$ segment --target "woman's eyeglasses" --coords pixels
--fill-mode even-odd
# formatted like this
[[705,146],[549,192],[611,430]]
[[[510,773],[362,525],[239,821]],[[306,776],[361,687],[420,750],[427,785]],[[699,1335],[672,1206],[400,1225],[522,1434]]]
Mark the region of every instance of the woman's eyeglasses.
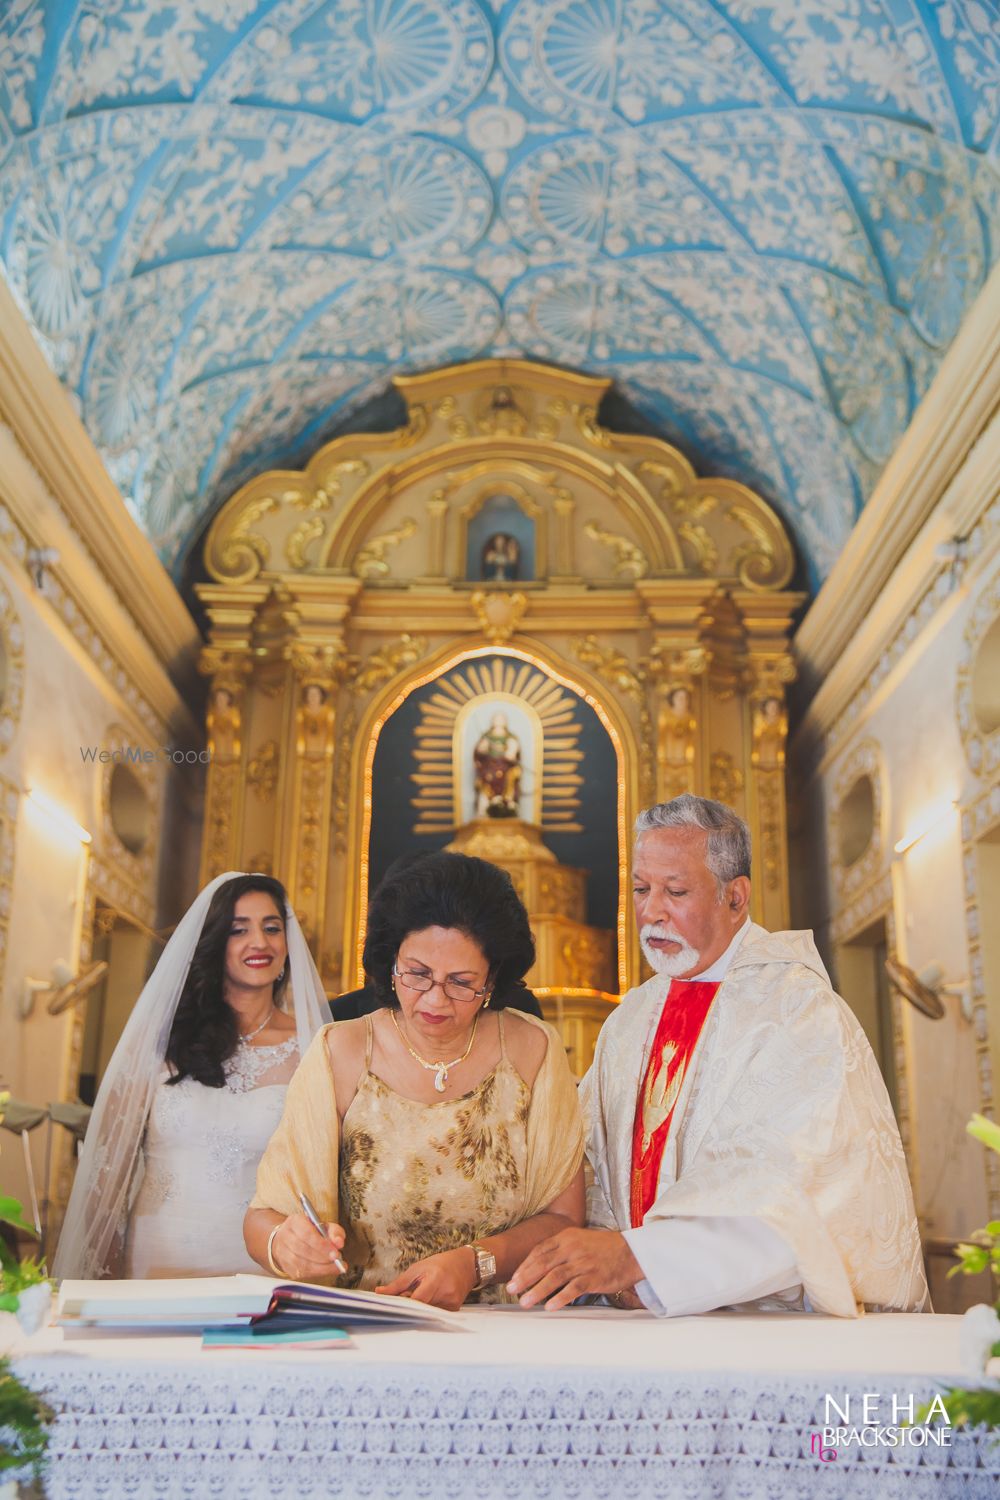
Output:
[[[489,988],[488,984],[478,989],[472,985],[449,977],[441,983],[442,992],[450,999],[457,1003],[472,1003],[486,995]],[[427,993],[438,983],[430,973],[408,970],[404,971],[394,965],[392,972],[394,976],[415,992]]]

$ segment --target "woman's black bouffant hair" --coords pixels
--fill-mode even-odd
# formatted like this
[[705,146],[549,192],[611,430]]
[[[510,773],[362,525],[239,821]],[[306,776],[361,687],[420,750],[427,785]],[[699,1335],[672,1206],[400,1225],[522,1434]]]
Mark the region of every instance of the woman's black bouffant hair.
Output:
[[370,900],[363,958],[366,974],[382,1006],[399,1006],[391,986],[391,973],[399,948],[408,934],[432,927],[458,929],[479,945],[488,963],[492,992],[491,1007],[500,1008],[517,997],[518,982],[534,962],[535,948],[527,913],[507,873],[487,861],[455,853],[437,852],[404,856],[391,865]]
[[[241,875],[219,887],[212,898],[176,1011],[165,1056],[173,1071],[172,1084],[188,1076],[209,1087],[220,1088],[225,1084],[224,1062],[236,1051],[239,1034],[236,1014],[222,997],[226,946],[230,935],[236,903],[249,892],[261,891],[272,898],[284,924],[286,917],[287,894],[279,881],[266,875]],[[283,978],[274,985],[274,1004],[280,1004],[289,980],[289,965],[286,959]]]

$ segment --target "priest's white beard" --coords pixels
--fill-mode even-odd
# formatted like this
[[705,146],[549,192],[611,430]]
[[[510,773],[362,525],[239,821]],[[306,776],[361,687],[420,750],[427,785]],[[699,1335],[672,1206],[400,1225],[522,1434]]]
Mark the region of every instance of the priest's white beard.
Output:
[[[697,970],[700,953],[684,940],[680,934],[660,924],[647,924],[640,929],[640,940],[643,952],[654,971],[669,977],[675,977]],[[671,941],[681,945],[677,953],[669,954],[652,947],[648,940],[652,938]]]

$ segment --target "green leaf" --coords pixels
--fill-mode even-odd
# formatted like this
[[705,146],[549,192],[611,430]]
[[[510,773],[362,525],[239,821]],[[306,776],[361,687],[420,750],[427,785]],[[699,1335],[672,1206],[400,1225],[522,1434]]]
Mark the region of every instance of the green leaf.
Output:
[[0,1196],[0,1220],[9,1224],[13,1227],[27,1232],[36,1237],[37,1233],[33,1225],[23,1219],[23,1206],[20,1201],[12,1197]]
[[994,1151],[1000,1153],[1000,1125],[979,1113],[975,1113],[966,1128],[968,1133]]
[[16,1313],[19,1303],[19,1294],[15,1292],[4,1292],[0,1294],[0,1311]]

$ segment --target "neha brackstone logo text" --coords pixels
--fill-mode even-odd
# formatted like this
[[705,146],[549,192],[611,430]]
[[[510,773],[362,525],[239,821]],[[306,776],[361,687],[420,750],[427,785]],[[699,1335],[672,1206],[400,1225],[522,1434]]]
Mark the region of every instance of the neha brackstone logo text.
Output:
[[[824,1397],[824,1426],[810,1433],[810,1453],[825,1463],[838,1459],[839,1450],[855,1446],[864,1448],[891,1447],[950,1447],[952,1443],[952,1424],[942,1398],[936,1394],[926,1411],[925,1424],[914,1425],[915,1400],[911,1394],[905,1401],[892,1395],[890,1412],[883,1413],[880,1392],[862,1393],[859,1409],[855,1397],[853,1411],[851,1394],[845,1392],[842,1402],[828,1392]],[[941,1425],[924,1425],[935,1421]]]
[[162,746],[155,749],[134,745],[120,746],[110,750],[80,745],[81,758],[85,762],[118,765],[150,764],[159,761],[175,764],[209,764],[212,758],[209,750],[184,750],[168,746]]

